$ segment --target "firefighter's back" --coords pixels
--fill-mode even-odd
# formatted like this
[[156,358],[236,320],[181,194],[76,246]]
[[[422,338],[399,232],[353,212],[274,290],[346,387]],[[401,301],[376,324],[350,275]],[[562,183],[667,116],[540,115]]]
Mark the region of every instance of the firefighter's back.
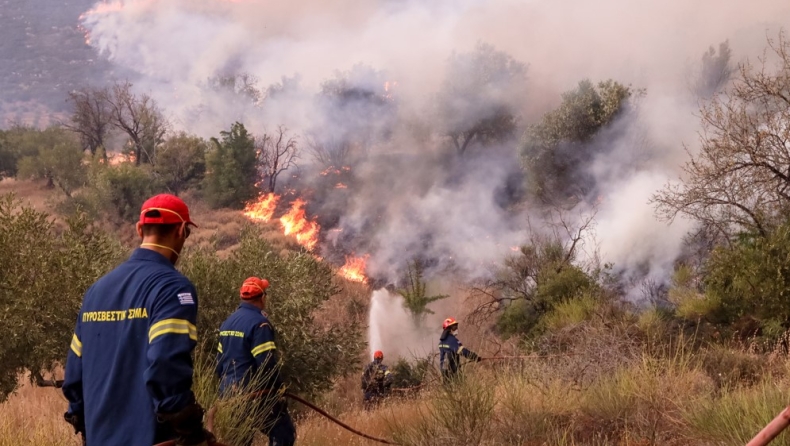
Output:
[[161,303],[155,298],[166,289],[184,287],[185,278],[171,267],[155,262],[146,262],[130,259],[95,283],[86,294],[80,314],[85,408],[86,436],[89,445],[151,446],[155,439],[157,425],[153,402],[146,386],[145,373],[150,364],[147,356],[152,317]]
[[252,352],[253,347],[252,330],[261,324],[268,323],[268,319],[259,311],[255,311],[241,306],[220,326],[219,341],[220,354],[218,359],[217,372],[220,377],[220,392],[224,393],[234,386],[245,386],[257,371],[257,363]]

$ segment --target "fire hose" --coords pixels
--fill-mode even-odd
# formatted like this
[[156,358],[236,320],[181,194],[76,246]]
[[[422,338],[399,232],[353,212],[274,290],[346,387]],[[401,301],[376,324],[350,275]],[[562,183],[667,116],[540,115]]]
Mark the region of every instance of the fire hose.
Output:
[[766,446],[780,434],[784,430],[790,425],[790,406],[788,406],[757,434],[746,446]]
[[[399,444],[385,439],[379,438],[366,434],[351,427],[329,414],[322,409],[298,396],[285,391],[283,396],[298,402],[313,410],[334,423],[351,432],[359,436],[379,443],[393,445]],[[213,405],[208,411],[206,419],[206,426],[209,431],[213,431],[214,425],[214,419],[217,409],[217,405]],[[270,392],[266,390],[255,392],[247,396],[252,399],[258,398]],[[155,446],[172,446],[170,445],[160,444]]]

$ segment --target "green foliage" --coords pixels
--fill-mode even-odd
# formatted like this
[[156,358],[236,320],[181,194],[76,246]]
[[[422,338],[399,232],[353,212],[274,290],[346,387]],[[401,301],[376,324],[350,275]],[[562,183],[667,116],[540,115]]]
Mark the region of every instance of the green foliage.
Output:
[[427,314],[434,314],[427,306],[431,303],[449,297],[448,295],[441,295],[427,296],[427,285],[423,278],[424,271],[424,267],[421,261],[416,260],[409,263],[404,279],[406,283],[405,287],[397,292],[404,297],[404,306],[412,315],[415,319],[419,319]]
[[630,88],[612,80],[601,82],[596,86],[588,80],[580,81],[578,88],[562,94],[562,102],[558,108],[544,115],[540,122],[529,127],[525,134],[521,150],[522,159],[528,174],[529,189],[535,197],[547,203],[563,202],[571,198],[577,199],[589,190],[591,178],[585,172],[594,156],[605,148],[599,145],[592,144],[595,136],[620,115],[632,94]]
[[100,164],[96,165],[92,178],[92,186],[100,209],[116,219],[127,222],[134,222],[138,220],[141,207],[145,200],[156,193],[161,191],[161,187],[153,180],[149,170],[149,166],[136,166],[132,163],[121,163],[116,165],[106,165]]
[[196,185],[202,180],[205,173],[205,160],[206,144],[203,139],[182,132],[166,140],[157,152],[153,171],[169,192],[177,195],[184,190]]
[[92,283],[121,261],[125,250],[108,235],[92,228],[83,214],[67,220],[67,229],[57,233],[48,215],[19,205],[12,196],[0,197],[0,268],[0,336],[4,344],[0,352],[0,401],[4,400],[17,387],[19,374],[28,369],[36,377],[64,362],[83,294]]
[[559,304],[581,296],[586,293],[591,300],[600,290],[593,277],[579,267],[572,264],[566,248],[557,242],[549,241],[539,241],[531,245],[526,245],[521,248],[520,253],[506,259],[504,268],[499,271],[497,283],[502,301],[506,305],[497,322],[498,330],[506,336],[535,334],[543,330],[544,326],[541,320]]
[[[706,288],[706,298],[718,304],[710,316],[710,321],[722,324],[733,324],[734,329],[740,331],[747,330],[744,335],[755,335],[757,330],[776,338],[787,328],[790,321],[790,223],[785,223],[765,237],[745,237],[739,242],[731,247],[721,247],[715,250],[707,261],[705,282]],[[756,323],[756,327],[749,328],[745,322],[750,320]]]
[[232,125],[231,130],[221,132],[222,141],[211,138],[211,147],[206,156],[206,175],[204,181],[204,195],[209,204],[214,208],[227,207],[240,209],[250,200],[254,199],[258,195],[258,191],[255,185],[258,180],[257,159],[253,137],[248,133],[243,124],[237,122]]
[[446,71],[448,75],[436,99],[438,113],[444,121],[446,134],[450,137],[458,154],[462,156],[473,143],[487,144],[497,141],[503,141],[512,136],[516,127],[516,118],[514,111],[523,91],[526,77],[526,66],[506,53],[497,50],[491,45],[479,43],[472,52],[452,55],[448,61]]
[[393,374],[393,387],[403,389],[416,387],[422,385],[433,367],[431,356],[426,358],[416,358],[414,362],[410,362],[404,358],[399,358],[397,362],[390,369]]
[[19,161],[26,157],[34,157],[38,155],[40,149],[47,147],[52,148],[62,139],[73,139],[71,135],[67,135],[59,129],[54,126],[42,131],[32,127],[16,126],[0,134],[0,178],[16,176]]
[[584,293],[584,294],[556,304],[552,310],[545,317],[543,323],[546,329],[550,331],[561,330],[565,328],[574,326],[590,319],[596,313],[601,303],[599,298],[591,293]]
[[37,148],[37,154],[22,157],[17,164],[18,169],[17,177],[24,178],[46,179],[50,187],[58,186],[69,198],[77,188],[84,186],[87,180],[87,170],[84,163],[85,155],[79,143],[69,131],[52,127],[46,130],[39,132],[35,141]]
[[216,348],[218,330],[223,321],[234,311],[239,302],[239,287],[245,278],[253,275],[267,278],[272,284],[268,291],[268,314],[277,332],[277,345],[283,361],[282,371],[290,390],[308,396],[315,395],[330,388],[334,378],[355,370],[359,365],[359,353],[363,347],[361,327],[337,322],[328,322],[316,319],[313,313],[338,291],[332,283],[333,275],[331,268],[307,253],[290,253],[282,256],[253,228],[247,228],[242,235],[239,247],[227,258],[220,258],[211,250],[202,249],[188,253],[181,268],[197,287],[201,305],[198,325],[199,337],[205,341],[206,354],[213,354]]

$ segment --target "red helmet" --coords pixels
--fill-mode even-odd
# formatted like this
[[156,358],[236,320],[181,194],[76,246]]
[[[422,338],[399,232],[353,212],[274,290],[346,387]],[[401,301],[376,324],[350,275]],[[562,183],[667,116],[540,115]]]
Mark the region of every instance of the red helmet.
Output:
[[242,299],[251,299],[256,298],[263,295],[266,291],[269,286],[269,281],[266,279],[262,279],[255,277],[249,277],[244,281],[242,286],[240,290],[240,295]]
[[373,358],[376,359],[383,359],[384,356],[382,351],[375,351],[373,355]]
[[454,318],[450,317],[446,319],[445,319],[442,326],[443,330],[445,330],[449,327],[454,326],[452,325],[457,325],[458,323]]

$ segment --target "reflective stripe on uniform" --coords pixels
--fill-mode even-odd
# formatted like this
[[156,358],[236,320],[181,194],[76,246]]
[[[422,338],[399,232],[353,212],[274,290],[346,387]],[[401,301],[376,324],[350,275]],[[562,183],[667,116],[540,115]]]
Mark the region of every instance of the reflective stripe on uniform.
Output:
[[442,349],[440,348],[450,349],[450,346],[446,344],[439,344],[439,348]]
[[219,342],[218,345],[218,351],[219,353],[223,353],[223,350],[221,342]]
[[251,352],[253,356],[254,357],[260,354],[270,350],[276,349],[275,343],[273,341],[269,341],[261,344],[253,348]]
[[464,349],[464,347],[463,346],[459,346],[458,350],[457,351],[458,354],[462,354],[462,353]]
[[82,344],[80,340],[78,338],[76,334],[74,334],[72,338],[71,345],[71,350],[79,357],[83,356],[82,355]]
[[162,335],[171,333],[176,334],[187,334],[192,340],[197,341],[197,331],[195,325],[191,324],[189,321],[181,319],[166,319],[153,324],[149,330],[149,343],[153,341],[156,338]]

